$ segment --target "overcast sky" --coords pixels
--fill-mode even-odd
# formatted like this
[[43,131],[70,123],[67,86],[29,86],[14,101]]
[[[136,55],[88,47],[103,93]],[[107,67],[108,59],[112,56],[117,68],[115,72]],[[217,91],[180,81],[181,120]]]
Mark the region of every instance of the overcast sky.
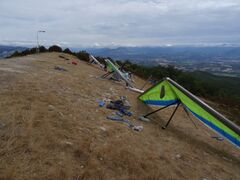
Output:
[[71,47],[90,46],[105,46],[114,45],[137,46],[173,44],[228,43],[240,43],[240,0],[0,0],[0,44],[29,45],[36,45],[36,35],[38,30],[45,30],[46,33],[39,33],[40,43],[45,45],[58,44]]

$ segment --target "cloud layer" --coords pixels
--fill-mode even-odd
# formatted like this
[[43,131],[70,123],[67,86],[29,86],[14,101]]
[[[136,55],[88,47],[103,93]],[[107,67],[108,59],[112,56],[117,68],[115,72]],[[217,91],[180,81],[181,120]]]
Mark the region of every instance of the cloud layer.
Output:
[[82,0],[43,0],[39,1],[35,0],[1,0],[0,5],[0,44],[7,44],[32,45],[36,44],[36,32],[39,30],[46,30],[46,33],[39,34],[41,44],[47,45],[55,43],[65,46],[91,46],[96,45],[100,46],[113,45],[150,45],[204,43],[240,43],[240,0],[234,0],[170,0],[90,0],[86,1]]

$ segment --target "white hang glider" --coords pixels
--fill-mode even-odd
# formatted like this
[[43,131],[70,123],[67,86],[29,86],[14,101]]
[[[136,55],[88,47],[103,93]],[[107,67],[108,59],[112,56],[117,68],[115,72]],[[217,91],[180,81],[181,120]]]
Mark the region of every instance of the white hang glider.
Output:
[[[119,67],[118,67],[114,64],[108,59],[105,59],[106,65],[107,63],[107,68],[108,68],[110,72],[108,74],[107,72],[107,76],[113,73],[116,73],[122,80],[126,82],[127,86],[134,88],[132,87],[134,87],[133,84],[128,75],[128,73],[125,73],[120,70]],[[104,76],[105,77],[106,77],[106,73]]]
[[99,65],[99,67],[103,69],[104,67],[104,65],[99,62],[95,57],[90,54],[89,56],[90,62],[90,63],[94,63],[98,65]]

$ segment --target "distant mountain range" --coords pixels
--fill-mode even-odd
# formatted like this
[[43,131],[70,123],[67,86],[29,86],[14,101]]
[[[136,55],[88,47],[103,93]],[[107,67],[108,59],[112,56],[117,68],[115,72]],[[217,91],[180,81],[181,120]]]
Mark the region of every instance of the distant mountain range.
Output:
[[[200,71],[209,72],[213,74],[223,76],[240,77],[240,46],[211,46],[209,47],[205,46],[201,47],[195,46],[172,46],[168,47],[167,46],[163,47],[128,47],[106,48],[87,48],[83,49],[75,48],[71,48],[71,50],[77,52],[83,50],[85,50],[95,56],[109,57],[115,60],[129,60],[134,63],[143,65],[148,66],[169,66],[169,65],[181,70],[190,72],[195,71]],[[3,58],[9,56],[16,51],[22,51],[28,48],[25,47],[11,46],[0,46],[0,58]]]
[[22,51],[28,48],[24,47],[14,46],[8,46],[0,45],[0,58],[4,58],[10,55],[16,51]]
[[169,47],[129,47],[107,48],[89,48],[85,50],[91,53],[96,56],[110,57],[114,59],[121,60],[143,61],[150,60],[165,59],[169,61],[198,61],[221,60],[240,60],[240,47],[226,47],[222,46],[212,47],[194,47],[174,46]]
[[109,57],[115,60],[128,60],[134,63],[143,65],[148,66],[159,66],[157,65],[166,66],[172,66],[183,71],[200,71],[209,72],[213,74],[223,76],[240,77],[240,47],[230,46],[212,46],[208,47],[186,46],[172,46],[168,47],[125,47],[111,48],[98,48],[86,49],[86,51],[96,56]]
[[[117,60],[130,60],[134,62],[145,61],[151,61],[162,60],[164,59],[170,61],[199,61],[222,60],[240,60],[240,47],[230,46],[203,47],[187,46],[173,46],[167,47],[127,47],[105,48],[81,48],[96,56],[110,57]],[[16,51],[22,51],[28,48],[25,47],[0,45],[0,58],[6,57]],[[81,49],[78,48],[70,48],[76,51]]]

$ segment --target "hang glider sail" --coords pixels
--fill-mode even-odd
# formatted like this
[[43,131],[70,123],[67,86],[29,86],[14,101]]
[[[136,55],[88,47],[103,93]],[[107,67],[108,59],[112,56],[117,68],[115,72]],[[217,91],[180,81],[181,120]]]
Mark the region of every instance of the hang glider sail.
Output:
[[128,86],[133,87],[133,85],[129,78],[127,73],[124,73],[120,70],[119,69],[118,65],[113,64],[109,59],[105,59],[106,64],[107,62],[107,67],[109,71],[117,73],[121,78],[124,82],[125,81]]
[[184,108],[191,112],[194,116],[210,128],[218,133],[227,139],[239,148],[240,148],[240,128],[222,115],[216,111],[194,95],[181,86],[170,78],[165,78],[153,87],[143,93],[138,98],[148,105],[165,106],[158,110],[148,114],[143,117],[145,117],[166,107],[173,105],[177,105],[176,109],[169,120],[167,124],[168,125],[172,118],[179,105],[182,104]]
[[99,62],[94,56],[90,55],[89,56],[90,62],[93,63],[94,63],[98,65],[102,68],[104,68],[104,65]]

